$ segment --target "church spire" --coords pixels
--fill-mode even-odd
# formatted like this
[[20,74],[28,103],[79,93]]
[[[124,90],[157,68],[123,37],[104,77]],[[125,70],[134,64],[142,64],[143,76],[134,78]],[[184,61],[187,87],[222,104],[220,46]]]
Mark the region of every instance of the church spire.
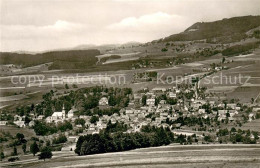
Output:
[[63,103],[62,114],[62,118],[65,119],[66,117],[65,108]]

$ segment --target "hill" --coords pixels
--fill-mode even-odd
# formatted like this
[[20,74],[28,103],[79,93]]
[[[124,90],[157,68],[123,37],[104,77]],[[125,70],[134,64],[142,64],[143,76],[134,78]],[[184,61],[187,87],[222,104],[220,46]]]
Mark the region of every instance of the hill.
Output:
[[227,19],[223,19],[218,21],[210,22],[199,22],[194,24],[181,33],[172,35],[160,40],[165,42],[174,41],[186,41],[201,40],[205,40],[210,43],[227,43],[239,41],[242,39],[247,37],[247,34],[246,34],[249,30],[254,29],[260,26],[260,16],[245,16],[241,17],[235,17]]
[[33,66],[50,62],[53,62],[51,69],[70,69],[79,68],[87,66],[95,65],[98,59],[95,56],[99,55],[101,51],[97,50],[72,50],[70,51],[54,51],[42,53],[34,54],[21,54],[8,52],[4,52],[0,53],[0,64],[10,64],[21,65],[22,67],[26,67]]

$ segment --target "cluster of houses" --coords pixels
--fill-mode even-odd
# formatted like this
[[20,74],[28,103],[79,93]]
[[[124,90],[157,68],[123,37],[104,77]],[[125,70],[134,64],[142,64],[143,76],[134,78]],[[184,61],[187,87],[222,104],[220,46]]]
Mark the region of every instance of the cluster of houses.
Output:
[[[134,93],[134,100],[131,100],[128,107],[121,109],[119,114],[116,113],[110,116],[106,115],[99,117],[99,121],[95,123],[90,123],[91,116],[82,115],[78,116],[73,116],[73,109],[69,111],[66,116],[64,108],[61,112],[54,112],[52,116],[46,118],[46,122],[61,122],[65,120],[69,120],[74,121],[78,118],[85,119],[85,131],[81,134],[90,134],[99,133],[99,131],[107,127],[107,124],[110,120],[112,124],[117,122],[121,122],[129,126],[128,132],[135,132],[140,131],[141,127],[145,125],[150,125],[168,127],[168,125],[166,121],[167,119],[173,121],[177,120],[179,116],[186,117],[201,117],[206,119],[215,117],[217,114],[219,121],[228,119],[229,121],[233,121],[242,116],[239,113],[241,107],[234,103],[227,104],[221,103],[217,103],[214,101],[208,101],[198,98],[198,95],[186,102],[180,99],[177,100],[177,104],[173,105],[167,104],[166,100],[162,100],[156,105],[156,97],[160,94],[166,94],[168,98],[177,99],[178,94],[182,92],[187,92],[190,90],[188,89],[183,90],[175,87],[171,88],[154,88],[150,91],[142,93]],[[102,97],[99,102],[99,106],[108,106],[108,97]],[[212,108],[218,109],[212,111],[209,115],[204,107],[202,106],[207,104]],[[138,106],[137,108],[136,103],[141,104],[143,95],[146,95],[146,105]],[[180,128],[181,124],[179,123],[174,125],[174,129],[175,128]],[[249,118],[254,116],[254,113],[249,114]],[[83,125],[77,125],[75,126],[81,128]],[[153,114],[155,117],[150,117],[149,114]],[[177,113],[179,112],[183,114]]]
[[[84,127],[84,130],[82,134],[90,134],[99,133],[99,131],[107,127],[107,123],[111,120],[111,123],[121,122],[129,126],[127,132],[133,132],[140,131],[141,127],[145,125],[151,125],[161,127],[159,126],[167,127],[169,126],[166,121],[176,121],[180,116],[184,117],[201,117],[205,119],[210,118],[214,118],[217,114],[219,121],[225,120],[234,121],[241,118],[240,112],[242,108],[235,103],[225,104],[221,102],[217,102],[213,101],[205,100],[199,97],[197,93],[189,100],[178,99],[178,95],[182,92],[188,92],[195,89],[193,88],[185,89],[173,87],[174,88],[154,88],[150,91],[139,92],[134,94],[132,99],[127,107],[120,110],[119,114],[115,113],[110,116],[106,115],[100,116],[98,121],[94,123],[90,122],[92,116],[83,115],[77,116],[73,113],[77,110],[73,108],[66,113],[64,107],[63,107],[62,111],[55,112],[50,116],[46,118],[42,115],[33,118],[29,123],[30,128],[34,125],[34,120],[44,120],[48,123],[55,123],[67,121],[71,121],[73,123],[78,118],[85,119],[85,125],[74,125],[80,128]],[[167,98],[175,99],[177,102],[173,105],[167,104],[167,100],[161,100],[156,103],[156,97],[162,94],[166,94]],[[14,124],[20,127],[25,127],[25,117],[16,115],[14,118]],[[99,101],[99,106],[105,107],[109,108],[108,101],[108,97],[102,97]],[[216,109],[208,113],[204,105],[212,107],[210,109]],[[250,122],[253,118],[256,113],[250,113],[248,117]],[[142,98],[145,94],[146,98],[146,104],[142,106]],[[180,128],[182,124],[178,123],[169,127]],[[6,124],[2,120],[0,124]]]

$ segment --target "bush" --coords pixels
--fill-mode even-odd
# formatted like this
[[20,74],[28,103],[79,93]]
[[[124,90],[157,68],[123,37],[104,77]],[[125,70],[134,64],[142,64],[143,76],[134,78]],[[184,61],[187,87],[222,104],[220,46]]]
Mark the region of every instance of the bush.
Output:
[[44,147],[41,151],[41,153],[37,156],[39,156],[39,160],[42,159],[45,161],[45,159],[49,158],[53,158],[51,157],[53,156],[50,148],[48,147]]
[[162,52],[167,52],[169,50],[166,48],[161,49]]
[[53,139],[53,144],[58,144],[67,142],[67,137],[64,135],[59,135],[59,137]]
[[7,160],[10,162],[16,162],[14,161],[19,160],[19,157],[12,157]]

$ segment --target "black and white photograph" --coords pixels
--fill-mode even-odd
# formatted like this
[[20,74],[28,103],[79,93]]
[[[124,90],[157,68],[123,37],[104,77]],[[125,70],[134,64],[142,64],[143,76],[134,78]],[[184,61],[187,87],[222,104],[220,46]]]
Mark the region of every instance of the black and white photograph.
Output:
[[0,168],[140,168],[260,168],[260,0],[0,0]]

